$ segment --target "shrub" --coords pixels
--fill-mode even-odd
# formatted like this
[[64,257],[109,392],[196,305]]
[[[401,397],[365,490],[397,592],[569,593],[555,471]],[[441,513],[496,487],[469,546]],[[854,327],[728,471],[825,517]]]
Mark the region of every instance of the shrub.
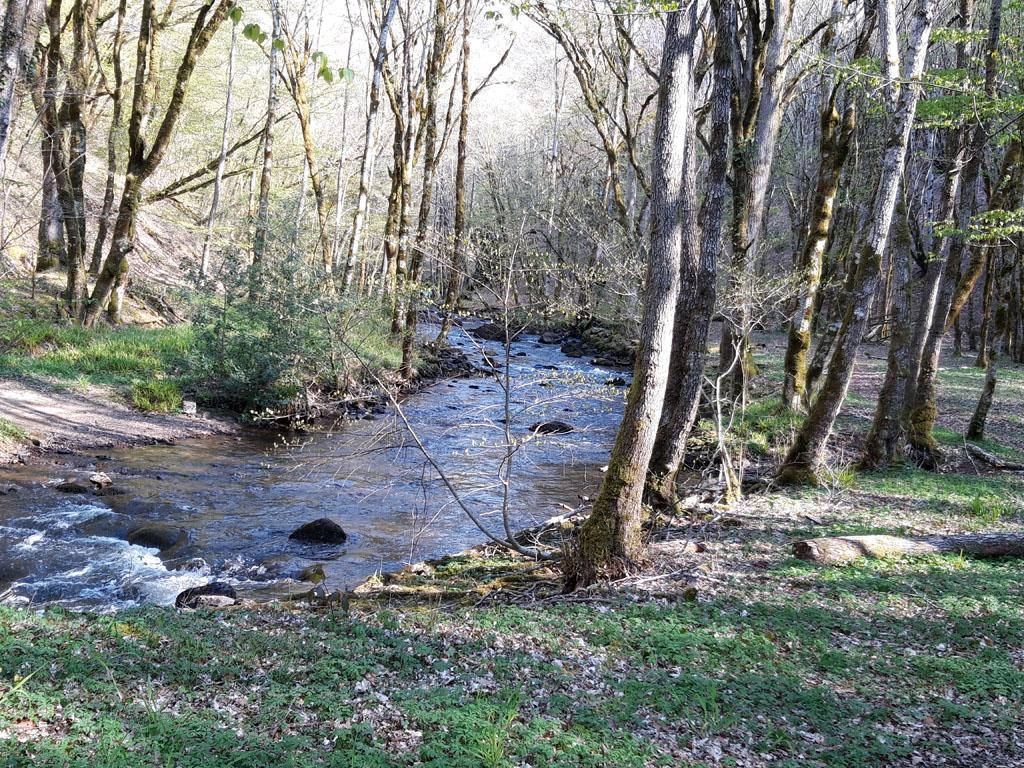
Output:
[[327,289],[329,278],[318,273],[299,257],[285,256],[270,260],[254,275],[242,260],[228,258],[222,276],[223,292],[215,298],[199,300],[193,314],[194,343],[189,351],[188,372],[200,400],[207,403],[224,405],[239,411],[289,413],[300,410],[305,393],[329,393],[346,389],[361,373],[360,359],[372,368],[395,369],[400,361],[400,347],[388,334],[388,320],[379,304],[346,299]]

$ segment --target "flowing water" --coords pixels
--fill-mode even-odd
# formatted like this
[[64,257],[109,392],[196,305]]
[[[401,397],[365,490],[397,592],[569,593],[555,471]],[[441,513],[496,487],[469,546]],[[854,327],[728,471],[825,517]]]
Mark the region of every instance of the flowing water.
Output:
[[[0,482],[15,481],[21,490],[0,497],[0,593],[8,603],[45,604],[110,611],[145,603],[170,604],[180,590],[215,579],[233,582],[244,594],[272,596],[301,590],[292,580],[308,565],[322,563],[328,589],[350,587],[373,574],[469,547],[485,538],[453,498],[392,408],[359,420],[341,422],[330,430],[300,435],[254,431],[231,436],[116,450],[97,458],[88,465],[109,473],[120,496],[63,495],[52,488],[62,473],[40,467],[0,470]],[[620,416],[625,388],[613,379],[628,375],[564,356],[558,348],[527,337],[511,345],[508,430],[520,445],[512,459],[508,499],[514,531],[560,513],[597,489]],[[480,515],[489,529],[500,534],[504,490],[501,471],[506,454],[505,394],[496,377],[445,380],[407,398],[401,406],[415,433],[470,508]],[[330,517],[346,530],[349,539],[341,546],[303,544],[287,538],[298,525],[322,517]],[[127,543],[127,532],[147,523],[182,529],[182,544],[164,552]],[[481,366],[483,349],[498,347],[455,332],[452,341]],[[571,423],[576,430],[562,435],[533,435],[530,425],[553,418]]]

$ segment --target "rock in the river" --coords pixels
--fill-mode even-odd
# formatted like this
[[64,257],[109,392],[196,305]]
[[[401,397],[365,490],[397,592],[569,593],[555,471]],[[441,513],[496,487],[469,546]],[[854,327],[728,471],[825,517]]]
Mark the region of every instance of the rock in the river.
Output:
[[98,488],[104,488],[110,486],[113,481],[105,472],[95,472],[90,474],[88,478],[89,482]]
[[95,493],[96,496],[101,497],[124,496],[128,492],[121,488],[110,486],[104,488],[98,489]]
[[630,356],[624,355],[618,356],[606,355],[593,358],[590,363],[595,366],[606,367],[616,367],[627,368],[633,366],[633,360]]
[[311,543],[336,544],[344,543],[347,539],[347,535],[340,525],[328,518],[321,518],[302,525],[290,534],[288,538]]
[[2,483],[0,486],[0,496],[12,494],[17,492],[20,490],[20,486],[12,483]]
[[298,580],[309,582],[316,584],[324,581],[325,577],[324,566],[320,563],[314,563],[302,569],[298,575]]
[[[504,343],[506,339],[506,328],[504,324],[495,322],[488,322],[471,329],[467,329],[469,333],[478,338],[489,341],[495,341]],[[511,341],[518,337],[519,332],[510,328],[508,332]]]
[[533,424],[530,428],[531,431],[538,434],[562,434],[572,432],[575,428],[571,425],[563,421],[555,420],[540,422]]
[[84,494],[93,492],[94,488],[86,479],[70,477],[55,486],[55,490],[65,493],[74,494]]
[[133,530],[133,522],[130,517],[112,511],[92,518],[77,527],[81,532],[89,536],[95,536],[111,538],[127,539],[129,531]]
[[232,586],[224,582],[212,582],[207,584],[187,589],[178,594],[175,601],[175,607],[182,608],[222,607],[235,604],[237,600],[237,594]]
[[64,481],[56,485],[55,489],[61,492],[80,494],[91,493],[96,490],[105,488],[111,485],[112,479],[104,472],[84,472],[67,476]]
[[540,334],[539,341],[544,344],[561,344],[565,337],[564,334],[557,331],[549,330]]
[[140,525],[128,532],[127,541],[131,544],[160,550],[163,555],[171,550],[187,543],[189,539],[188,532],[183,528],[157,523]]
[[605,385],[618,387],[627,385],[626,379],[622,377],[612,377],[605,381]]
[[561,352],[567,356],[576,358],[583,357],[588,353],[588,347],[580,339],[569,339],[562,343],[561,348]]

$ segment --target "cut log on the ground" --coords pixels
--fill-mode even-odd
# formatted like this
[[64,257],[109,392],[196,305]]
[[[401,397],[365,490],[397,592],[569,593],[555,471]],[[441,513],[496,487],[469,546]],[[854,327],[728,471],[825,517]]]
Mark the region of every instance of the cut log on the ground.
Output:
[[965,443],[968,455],[987,464],[996,469],[1015,471],[1024,471],[1024,463],[1013,462],[1002,458],[981,448],[973,443]]
[[1024,556],[1024,534],[1009,533],[947,535],[907,538],[885,535],[868,535],[825,537],[798,541],[793,546],[794,554],[799,558],[826,565],[837,565],[849,563],[859,558],[883,558],[901,556],[923,556],[935,554],[963,554],[977,557]]

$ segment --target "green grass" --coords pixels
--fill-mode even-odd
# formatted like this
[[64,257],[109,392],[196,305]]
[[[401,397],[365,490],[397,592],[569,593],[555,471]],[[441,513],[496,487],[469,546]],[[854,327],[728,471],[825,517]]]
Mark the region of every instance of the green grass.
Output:
[[130,387],[137,382],[165,376],[181,368],[191,340],[191,330],[183,325],[144,329],[131,327],[86,329],[31,319],[22,318],[0,324],[0,375],[44,380],[53,383],[84,385],[97,384]]
[[8,440],[19,441],[27,439],[27,434],[22,428],[0,416],[0,441]]
[[132,385],[131,396],[132,405],[145,412],[152,412],[165,413],[177,410],[181,407],[183,399],[178,382],[168,379],[162,379],[145,382],[137,382]]
[[440,609],[423,604],[393,611],[293,613],[284,611],[182,614],[151,608],[112,617],[0,609],[0,733],[20,733],[26,741],[5,741],[10,766],[291,766],[576,767],[698,766],[715,764],[706,748],[721,748],[725,765],[745,754],[771,755],[771,765],[849,768],[907,763],[914,752],[956,761],[965,733],[986,732],[981,749],[1002,750],[1023,725],[1024,675],[1011,650],[1024,646],[1023,588],[1017,564],[950,557],[911,561],[867,561],[842,569],[823,569],[786,559],[738,592],[687,604],[561,604]]
[[856,489],[885,497],[890,504],[898,505],[902,503],[922,504],[936,511],[951,515],[958,514],[984,522],[993,522],[1003,518],[1019,518],[1024,516],[1024,478],[1011,475],[995,476],[932,472],[909,467],[881,472],[858,473],[855,485]]

